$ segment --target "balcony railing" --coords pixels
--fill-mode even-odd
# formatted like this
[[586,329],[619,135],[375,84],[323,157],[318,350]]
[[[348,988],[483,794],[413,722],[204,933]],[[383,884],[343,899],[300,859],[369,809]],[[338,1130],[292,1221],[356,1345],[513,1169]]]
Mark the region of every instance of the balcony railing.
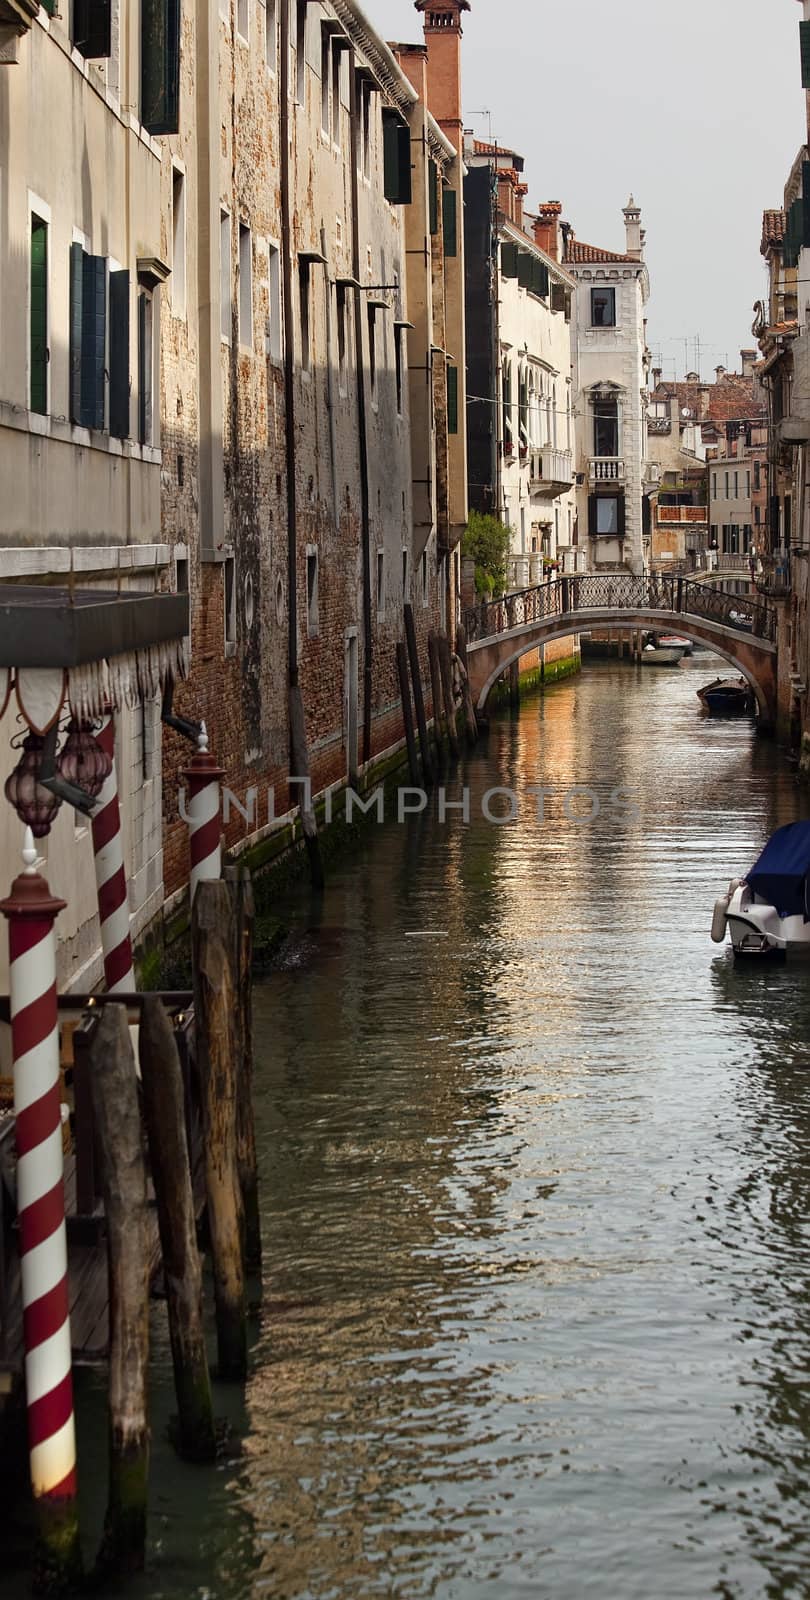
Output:
[[590,460],[590,479],[591,483],[616,482],[623,482],[625,477],[625,464],[623,458],[601,457],[595,457]]
[[679,506],[659,505],[656,512],[658,523],[708,523],[708,511],[706,506]]
[[571,451],[549,446],[531,451],[530,487],[532,492],[540,495],[555,496],[564,493],[572,487],[573,479],[573,456]]

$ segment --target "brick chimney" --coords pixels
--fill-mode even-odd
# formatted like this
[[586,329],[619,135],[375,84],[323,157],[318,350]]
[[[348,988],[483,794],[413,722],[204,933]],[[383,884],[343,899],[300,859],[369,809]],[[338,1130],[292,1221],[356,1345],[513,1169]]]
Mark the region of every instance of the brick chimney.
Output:
[[629,201],[623,212],[626,230],[626,254],[639,262],[644,259],[644,241],[646,236],[641,227],[641,211],[631,194]]
[[415,9],[424,14],[424,32],[428,58],[428,105],[431,113],[458,153],[463,149],[461,43],[463,35],[462,13],[470,10],[470,0],[415,0]]
[[562,215],[562,205],[558,202],[547,202],[542,205],[534,222],[534,235],[536,244],[552,259],[559,261],[561,256],[560,247],[560,219]]

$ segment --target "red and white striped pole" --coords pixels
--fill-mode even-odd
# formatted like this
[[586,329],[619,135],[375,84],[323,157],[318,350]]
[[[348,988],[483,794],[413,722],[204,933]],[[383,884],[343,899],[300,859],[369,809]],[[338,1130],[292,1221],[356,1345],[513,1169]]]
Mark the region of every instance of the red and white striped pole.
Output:
[[135,993],[136,985],[130,930],[130,920],[126,874],[124,864],[115,752],[115,724],[113,716],[109,714],[96,738],[99,744],[112,761],[111,770],[99,794],[97,807],[91,820],[102,948],[106,987],[109,993]]
[[25,1373],[31,1480],[40,1515],[41,1556],[54,1580],[70,1577],[79,1564],[75,1437],[68,1290],[54,920],[66,903],[52,896],[47,882],[36,872],[37,854],[31,830],[26,828],[23,853],[24,868],[0,907],[9,924],[10,994],[17,1159],[17,1199],[24,1322]]
[[186,815],[189,826],[191,867],[190,876],[190,894],[192,901],[198,884],[203,881],[218,880],[221,876],[221,863],[220,780],[224,774],[209,751],[206,726],[203,721],[198,738],[198,749],[187,768],[181,774],[189,784],[189,803]]

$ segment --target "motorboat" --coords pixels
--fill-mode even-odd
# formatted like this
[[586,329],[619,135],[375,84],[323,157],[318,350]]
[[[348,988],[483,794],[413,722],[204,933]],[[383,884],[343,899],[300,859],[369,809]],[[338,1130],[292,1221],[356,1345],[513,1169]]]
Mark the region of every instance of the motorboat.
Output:
[[659,635],[657,643],[659,648],[669,649],[670,648],[680,648],[685,656],[692,655],[693,647],[692,641],[681,636],[673,635]]
[[685,653],[683,646],[679,645],[666,648],[649,644],[641,651],[640,660],[642,664],[656,666],[678,666]]
[[729,933],[735,956],[763,956],[810,952],[810,821],[801,821],[782,827],[774,833],[754,866],[743,879],[732,881],[726,894],[715,903],[711,932],[712,941],[721,945]]
[[733,678],[717,678],[697,691],[697,696],[705,710],[711,715],[721,717],[732,717],[741,716],[751,713],[754,708],[754,697],[750,684],[743,676]]

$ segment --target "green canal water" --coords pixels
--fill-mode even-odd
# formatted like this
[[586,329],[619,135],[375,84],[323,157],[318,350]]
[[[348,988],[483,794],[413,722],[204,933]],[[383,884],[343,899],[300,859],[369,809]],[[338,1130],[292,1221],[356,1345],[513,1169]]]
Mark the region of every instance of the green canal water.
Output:
[[[172,1402],[163,1309],[155,1307],[155,1453],[149,1574],[128,1590],[138,1599],[274,1600],[517,1600],[522,1597],[682,1600],[807,1596],[810,1582],[810,967],[736,967],[708,940],[713,901],[747,867],[773,828],[804,811],[791,771],[747,723],[704,720],[694,693],[715,667],[701,657],[671,673],[606,662],[496,721],[467,768],[472,820],[431,815],[369,831],[363,850],[334,870],[322,905],[300,898],[282,909],[298,931],[285,963],[256,993],[257,1088],[266,1278],[246,1397],[217,1394],[242,1434],[242,1455],[212,1474],[178,1466],[163,1435]],[[103,1389],[88,1376],[80,1382],[83,1490],[88,1527],[102,1506]],[[497,785],[517,791],[518,820],[498,826],[482,818],[482,796]],[[599,817],[566,816],[564,798],[574,784],[597,792]],[[529,785],[548,787],[543,823]]]

